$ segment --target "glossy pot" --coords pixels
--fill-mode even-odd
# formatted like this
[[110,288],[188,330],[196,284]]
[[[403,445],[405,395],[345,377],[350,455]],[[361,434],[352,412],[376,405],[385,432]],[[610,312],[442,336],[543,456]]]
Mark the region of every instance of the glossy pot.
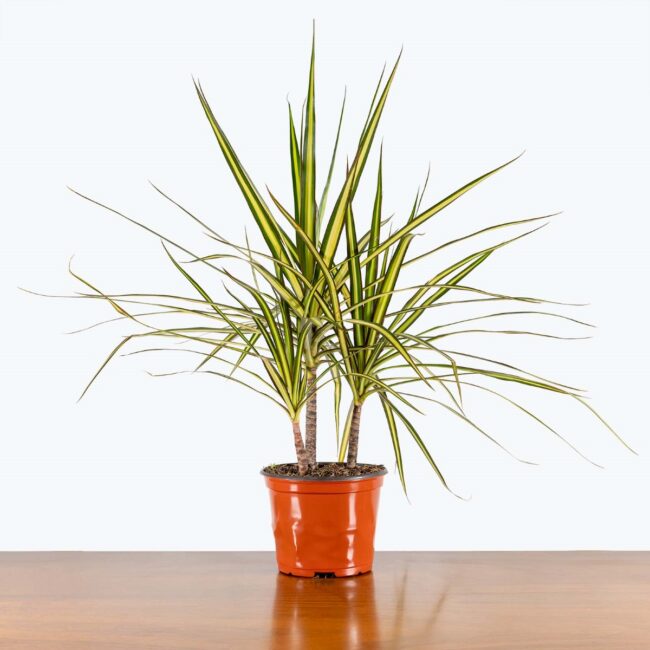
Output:
[[275,537],[277,562],[280,572],[297,576],[312,577],[318,574],[328,574],[340,577],[355,575],[371,571],[374,554],[374,538],[380,490],[386,470],[358,477],[342,478],[279,477],[263,473],[270,494],[273,532]]

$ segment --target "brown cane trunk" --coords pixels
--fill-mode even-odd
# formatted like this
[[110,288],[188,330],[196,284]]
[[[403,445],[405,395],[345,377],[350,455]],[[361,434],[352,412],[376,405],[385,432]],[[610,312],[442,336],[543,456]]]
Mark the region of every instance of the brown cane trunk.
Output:
[[305,447],[310,469],[315,469],[317,465],[316,449],[317,443],[317,406],[316,375],[317,371],[315,367],[307,369],[307,394],[308,400],[306,406],[305,429]]
[[299,475],[304,476],[308,470],[308,459],[300,429],[300,423],[296,421],[292,423],[295,447],[298,466]]
[[357,463],[357,459],[359,439],[360,421],[362,404],[354,404],[350,429],[348,445],[348,453],[346,466],[351,469],[355,468]]

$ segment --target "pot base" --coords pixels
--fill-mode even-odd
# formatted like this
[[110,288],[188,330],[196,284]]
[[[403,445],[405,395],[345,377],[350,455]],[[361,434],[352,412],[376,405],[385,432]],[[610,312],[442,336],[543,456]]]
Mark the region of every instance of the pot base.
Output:
[[336,570],[323,571],[319,571],[304,569],[300,569],[278,565],[280,573],[291,576],[298,577],[313,578],[319,575],[326,575],[329,577],[338,577],[336,578],[350,577],[370,572],[372,569],[372,565],[366,566],[348,567]]

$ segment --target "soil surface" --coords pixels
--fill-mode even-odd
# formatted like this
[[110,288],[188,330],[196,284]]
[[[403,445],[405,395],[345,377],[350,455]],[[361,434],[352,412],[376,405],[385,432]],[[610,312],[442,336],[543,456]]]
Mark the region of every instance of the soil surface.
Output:
[[263,472],[266,474],[284,477],[290,477],[303,478],[308,477],[317,478],[356,477],[383,471],[386,469],[384,465],[359,463],[354,469],[346,468],[345,463],[327,462],[325,463],[318,463],[317,468],[309,470],[306,475],[301,477],[298,472],[298,468],[297,463],[291,463],[272,465],[263,468]]

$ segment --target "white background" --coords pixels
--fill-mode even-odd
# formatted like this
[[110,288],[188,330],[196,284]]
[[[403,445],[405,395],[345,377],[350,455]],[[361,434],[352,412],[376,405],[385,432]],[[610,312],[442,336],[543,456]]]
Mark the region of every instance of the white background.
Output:
[[[458,202],[426,228],[418,249],[501,220],[565,210],[563,215],[544,231],[497,255],[475,277],[483,288],[589,303],[589,307],[564,311],[598,324],[594,339],[576,342],[468,337],[465,344],[590,390],[593,402],[640,454],[627,453],[588,413],[566,399],[526,399],[605,469],[593,468],[537,424],[487,399],[468,401],[469,411],[516,454],[541,464],[523,466],[439,409],[415,419],[454,489],[472,500],[462,502],[444,491],[413,446],[404,440],[411,504],[404,499],[394,472],[386,479],[377,535],[378,549],[649,549],[650,445],[648,441],[648,296],[650,55],[648,2],[229,2],[0,2],[1,283],[0,416],[0,549],[272,549],[267,498],[258,470],[263,464],[291,459],[291,439],[285,416],[244,389],[208,376],[149,377],[144,370],[177,368],[180,358],[117,358],[83,401],[75,403],[80,390],[128,326],[116,324],[69,337],[62,333],[114,315],[103,304],[39,298],[20,292],[17,287],[66,294],[78,289],[66,269],[68,261],[107,292],[181,288],[156,239],[68,192],[67,184],[185,241],[201,241],[201,233],[150,188],[149,178],[226,234],[239,238],[252,221],[219,153],[192,88],[191,75],[198,76],[226,130],[258,185],[268,184],[289,200],[286,95],[299,107],[304,95],[312,17],[317,19],[317,101],[319,155],[327,157],[344,86],[349,90],[342,151],[350,154],[381,66],[404,46],[404,56],[383,121],[386,209],[403,220],[430,161],[432,169],[428,203],[526,148],[523,159]],[[388,434],[375,404],[369,403],[364,414],[361,459],[392,464]],[[321,458],[333,457],[331,422],[322,421]],[[549,322],[549,330],[566,334],[580,333],[567,324]]]

